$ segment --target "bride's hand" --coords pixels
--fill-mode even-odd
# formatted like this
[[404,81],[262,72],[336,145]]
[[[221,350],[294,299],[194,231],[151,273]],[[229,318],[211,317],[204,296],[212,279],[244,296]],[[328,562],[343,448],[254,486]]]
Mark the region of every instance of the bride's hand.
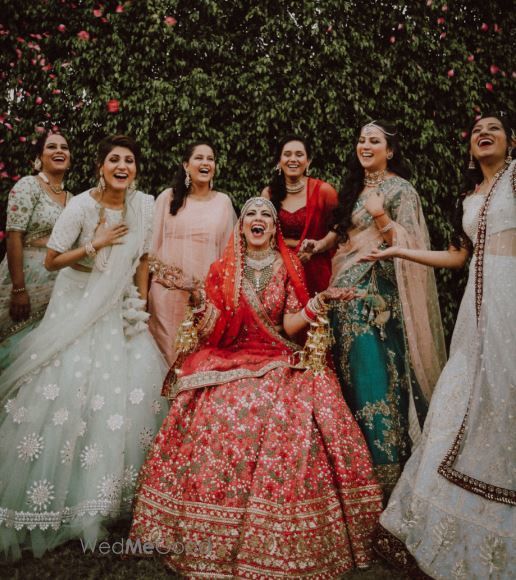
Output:
[[400,257],[399,252],[400,248],[396,246],[391,246],[383,250],[379,249],[374,249],[368,254],[362,257],[358,262],[373,262],[379,260],[383,260],[390,259],[396,257]]

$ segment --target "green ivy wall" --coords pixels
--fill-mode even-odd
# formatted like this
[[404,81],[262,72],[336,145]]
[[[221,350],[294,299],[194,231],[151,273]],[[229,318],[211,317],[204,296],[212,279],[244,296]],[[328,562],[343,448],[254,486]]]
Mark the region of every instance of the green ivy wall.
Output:
[[[262,189],[272,169],[272,146],[278,136],[295,129],[312,140],[314,147],[313,173],[338,187],[346,158],[353,149],[356,129],[370,118],[389,118],[397,121],[406,154],[414,171],[414,184],[420,192],[435,247],[445,246],[449,232],[448,217],[460,187],[460,171],[467,148],[466,128],[470,119],[482,109],[510,109],[514,102],[515,73],[511,68],[511,31],[515,25],[509,2],[485,0],[450,1],[448,5],[440,0],[305,0],[301,1],[263,0],[254,3],[240,0],[163,0],[106,2],[55,0],[0,0],[0,11],[4,16],[0,29],[0,198],[2,207],[13,181],[30,172],[31,144],[43,127],[59,126],[69,137],[74,163],[66,185],[77,193],[92,184],[95,143],[107,133],[124,132],[137,137],[144,151],[144,166],[139,179],[141,189],[156,194],[168,185],[184,143],[204,135],[213,140],[219,149],[218,188],[231,194],[236,206]],[[452,329],[464,276],[441,271],[439,283],[443,316],[448,333]]]

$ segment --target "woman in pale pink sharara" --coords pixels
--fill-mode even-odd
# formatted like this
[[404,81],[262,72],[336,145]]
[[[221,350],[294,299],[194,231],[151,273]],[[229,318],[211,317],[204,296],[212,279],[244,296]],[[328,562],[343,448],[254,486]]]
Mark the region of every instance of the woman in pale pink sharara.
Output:
[[191,290],[201,286],[211,264],[220,257],[237,219],[229,196],[213,190],[213,180],[216,168],[216,154],[213,146],[206,141],[198,141],[187,146],[180,164],[173,179],[172,186],[161,193],[156,202],[150,263],[152,277],[149,295],[150,330],[170,366],[176,361],[175,338],[178,327],[183,319]]

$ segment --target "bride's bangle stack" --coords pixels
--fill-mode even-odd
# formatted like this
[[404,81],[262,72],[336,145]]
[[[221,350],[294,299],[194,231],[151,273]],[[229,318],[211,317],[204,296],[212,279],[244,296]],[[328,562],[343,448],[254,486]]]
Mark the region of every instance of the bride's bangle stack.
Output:
[[316,294],[315,296],[308,301],[303,310],[301,310],[301,315],[306,322],[310,323],[316,321],[318,316],[325,313],[326,306],[320,296]]

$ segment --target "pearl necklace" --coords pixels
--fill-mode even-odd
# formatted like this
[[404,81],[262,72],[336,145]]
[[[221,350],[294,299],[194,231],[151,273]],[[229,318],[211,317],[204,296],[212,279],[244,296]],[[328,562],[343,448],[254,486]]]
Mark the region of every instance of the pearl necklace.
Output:
[[384,169],[374,172],[370,172],[365,170],[364,182],[365,186],[372,187],[376,187],[382,184],[385,179],[386,169]]
[[48,177],[45,173],[39,171],[38,176],[50,189],[54,194],[59,195],[65,192],[64,188],[63,187],[63,182],[58,186],[53,186],[50,182],[49,178]]

